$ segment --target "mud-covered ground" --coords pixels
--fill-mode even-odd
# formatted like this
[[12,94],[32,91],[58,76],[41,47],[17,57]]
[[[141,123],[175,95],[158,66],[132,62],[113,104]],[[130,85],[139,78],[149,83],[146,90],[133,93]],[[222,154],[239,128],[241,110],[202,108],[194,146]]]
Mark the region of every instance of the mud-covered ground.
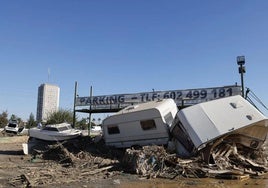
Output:
[[148,188],[154,188],[159,187],[163,188],[188,187],[204,187],[208,188],[213,187],[234,187],[238,188],[247,187],[268,187],[268,175],[266,174],[255,179],[235,180],[228,180],[209,178],[184,178],[180,177],[173,180],[161,179],[147,179],[133,174],[125,173],[119,169],[115,169],[111,172],[109,171],[110,165],[115,163],[118,161],[109,159],[105,160],[94,155],[85,157],[83,152],[79,152],[79,162],[75,165],[65,166],[53,161],[45,160],[29,155],[23,155],[22,143],[26,143],[29,137],[25,136],[6,136],[4,137],[0,137],[0,187],[71,187],[128,187],[139,188],[143,187]]

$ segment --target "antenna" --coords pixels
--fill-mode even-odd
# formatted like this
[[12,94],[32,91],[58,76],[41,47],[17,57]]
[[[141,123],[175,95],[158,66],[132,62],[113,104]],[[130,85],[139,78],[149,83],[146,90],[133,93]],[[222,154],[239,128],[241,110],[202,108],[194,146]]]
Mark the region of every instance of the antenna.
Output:
[[48,68],[48,84],[50,80],[50,68]]

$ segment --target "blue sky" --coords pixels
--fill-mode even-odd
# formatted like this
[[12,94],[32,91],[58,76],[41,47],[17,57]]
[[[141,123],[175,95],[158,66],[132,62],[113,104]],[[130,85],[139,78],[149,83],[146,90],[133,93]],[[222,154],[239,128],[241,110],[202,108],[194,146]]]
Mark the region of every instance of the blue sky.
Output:
[[[202,1],[196,0],[67,0],[27,0],[23,1],[16,0],[12,1],[0,1],[0,82],[1,86],[0,95],[0,113],[7,110],[9,115],[14,114],[27,121],[31,112],[36,116],[37,90],[39,85],[48,82],[59,85],[61,90],[60,99],[60,107],[66,109],[73,109],[74,82],[78,81],[78,95],[88,97],[90,86],[93,86],[93,95],[99,95],[142,92],[154,90],[165,90],[214,87],[229,85],[240,84],[240,77],[235,57],[245,55],[246,63],[245,86],[251,88],[264,103],[268,106],[268,89],[267,85],[268,77],[268,21],[268,2],[264,0],[230,0],[222,1],[206,0]],[[48,68],[51,72],[48,80]]]

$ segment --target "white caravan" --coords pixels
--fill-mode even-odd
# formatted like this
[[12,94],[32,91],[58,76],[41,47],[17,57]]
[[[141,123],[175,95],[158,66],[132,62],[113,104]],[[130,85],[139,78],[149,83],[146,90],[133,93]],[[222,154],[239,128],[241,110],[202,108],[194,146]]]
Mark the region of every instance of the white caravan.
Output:
[[113,146],[120,148],[124,148],[133,146],[156,145],[166,145],[169,140],[169,129],[173,122],[175,117],[178,110],[176,103],[173,99],[163,99],[165,100],[152,101],[135,105],[128,106],[115,114],[103,120],[103,132],[104,138],[106,145]]
[[[177,146],[177,153],[183,156],[188,157],[201,150],[208,148],[210,150],[220,143],[230,143],[239,144],[252,149],[259,149],[266,139],[268,128],[268,119],[251,104],[239,95],[237,95],[202,103],[185,108],[179,111],[175,121],[171,128],[172,135],[175,137]],[[206,155],[210,155],[208,152]]]

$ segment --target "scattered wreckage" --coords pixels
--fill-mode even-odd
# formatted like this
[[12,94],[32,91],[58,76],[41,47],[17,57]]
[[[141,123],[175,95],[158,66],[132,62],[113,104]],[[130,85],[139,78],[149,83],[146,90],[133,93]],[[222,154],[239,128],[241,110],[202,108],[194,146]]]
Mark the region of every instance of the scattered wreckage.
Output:
[[141,149],[136,149],[132,148],[127,149],[123,161],[125,168],[130,172],[138,174],[143,177],[150,178],[164,178],[173,179],[182,177],[193,178],[203,178],[207,177],[225,179],[235,179],[242,180],[263,175],[268,172],[267,163],[267,154],[264,154],[262,150],[247,153],[242,151],[235,151],[236,148],[224,147],[221,154],[216,158],[214,164],[209,164],[205,163],[200,156],[193,157],[185,159],[180,158],[176,154],[167,152],[167,150],[162,146],[145,146]]
[[59,124],[51,124],[43,126],[39,123],[37,127],[31,128],[30,128],[28,132],[29,138],[27,143],[23,143],[22,145],[23,151],[24,154],[28,154],[32,153],[33,148],[37,145],[47,145],[47,142],[61,142],[77,138],[82,135],[82,131],[80,130],[75,129],[68,123],[61,123]]
[[18,121],[16,120],[10,120],[6,126],[5,126],[4,130],[8,133],[13,133],[17,134],[18,133],[20,128],[19,125]]
[[183,157],[189,157],[194,156],[199,153],[208,164],[213,159],[213,155],[216,155],[218,146],[222,144],[240,148],[243,147],[249,148],[255,150],[260,148],[263,144],[265,142],[268,131],[268,119],[246,100],[238,95],[236,96],[228,97],[199,104],[180,110],[174,123],[171,128],[171,133],[176,146],[176,152]]
[[[146,174],[157,166],[157,158],[162,165],[158,164],[157,172],[161,169],[158,175],[162,174],[165,166],[164,161],[177,167],[179,166],[183,169],[194,170],[202,174],[202,176],[210,174],[217,174],[217,176],[236,177],[239,175],[240,179],[244,174],[257,175],[267,172],[267,156],[263,156],[263,152],[262,147],[266,139],[268,128],[268,119],[251,104],[241,96],[237,95],[202,103],[185,108],[179,111],[170,129],[171,134],[171,138],[169,146],[173,145],[177,155],[171,155],[171,159],[168,155],[155,157],[155,152],[151,151],[151,155],[143,151],[127,149],[127,154],[131,156],[134,155],[134,166],[137,173]],[[198,161],[198,164],[205,164],[206,168],[196,165],[192,166],[193,161]],[[183,159],[187,160],[180,164],[188,164],[185,166],[181,166],[177,162]],[[191,158],[198,158],[198,160],[186,161]],[[182,170],[179,170],[179,173],[186,173]],[[141,127],[138,124],[134,126]],[[175,161],[171,160],[175,157]],[[163,151],[159,153],[165,153]]]
[[27,135],[28,133],[28,129],[27,129],[24,127],[20,126],[18,120],[9,120],[8,124],[5,126],[3,131],[7,133],[10,133],[20,135]]
[[[101,169],[110,172],[114,169],[120,168],[123,171],[138,174],[147,178],[156,178],[156,177],[173,179],[177,177],[212,177],[219,178],[238,179],[242,180],[250,177],[262,175],[268,172],[267,163],[267,151],[264,147],[268,130],[268,118],[261,113],[245,99],[240,96],[232,96],[191,106],[178,111],[177,107],[173,108],[174,104],[171,99],[151,102],[137,106],[130,106],[103,121],[103,140],[96,143],[83,141],[84,136],[78,138],[82,140],[76,143],[87,145],[88,148],[93,147],[106,158],[115,159],[119,161]],[[74,155],[70,154],[72,148],[65,149],[58,145],[57,148],[63,151],[60,161],[75,162],[79,154]],[[42,157],[58,153],[50,147],[42,152],[38,149],[34,152],[42,153]],[[161,132],[164,134],[162,142],[157,142],[157,136]],[[142,122],[150,120],[149,124],[145,126]],[[139,148],[130,146],[143,146]],[[92,153],[92,148],[87,151]],[[84,151],[83,147],[78,151]],[[87,154],[86,150],[83,155]]]

